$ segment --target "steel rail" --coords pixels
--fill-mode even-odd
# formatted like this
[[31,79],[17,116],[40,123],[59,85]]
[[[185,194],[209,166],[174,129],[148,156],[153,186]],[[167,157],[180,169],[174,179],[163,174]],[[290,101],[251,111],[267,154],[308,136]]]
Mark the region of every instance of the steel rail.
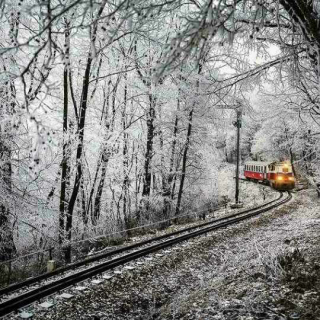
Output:
[[[51,272],[27,279],[27,280],[10,285],[4,288],[0,289],[0,297],[6,294],[10,294],[17,290],[23,289],[23,288],[37,283],[41,281],[49,279],[71,270],[87,265],[91,263],[99,261],[130,250],[135,249],[153,242],[161,240],[187,232],[210,225],[211,224],[226,220],[243,214],[248,212],[253,209],[247,209],[242,211],[229,215],[216,219],[211,220],[194,226],[189,227],[170,233],[161,236],[155,237],[129,245],[104,253],[96,255],[78,262],[73,263],[63,267],[57,269]],[[254,209],[262,208],[271,204],[278,200],[282,197],[282,193],[280,193],[280,196],[276,199],[270,201],[256,207]]]
[[235,217],[229,217],[231,220],[221,222],[213,226],[208,226],[202,229],[171,239],[167,240],[164,242],[153,245],[128,254],[124,256],[113,259],[93,267],[83,270],[79,272],[57,280],[51,283],[47,284],[6,301],[0,304],[0,317],[1,317],[29,304],[70,286],[77,283],[124,264],[131,261],[181,242],[215,230],[220,229],[245,220],[277,207],[289,201],[292,197],[290,193],[288,193],[288,197],[263,208],[246,210],[244,215]]

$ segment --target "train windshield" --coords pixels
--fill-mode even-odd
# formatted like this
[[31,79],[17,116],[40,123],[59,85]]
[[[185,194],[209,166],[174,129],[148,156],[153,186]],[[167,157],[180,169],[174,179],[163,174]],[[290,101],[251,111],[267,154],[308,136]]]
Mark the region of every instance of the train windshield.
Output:
[[287,164],[283,164],[285,165],[281,165],[279,168],[279,171],[277,172],[282,173],[290,173],[292,172],[292,168],[291,165]]

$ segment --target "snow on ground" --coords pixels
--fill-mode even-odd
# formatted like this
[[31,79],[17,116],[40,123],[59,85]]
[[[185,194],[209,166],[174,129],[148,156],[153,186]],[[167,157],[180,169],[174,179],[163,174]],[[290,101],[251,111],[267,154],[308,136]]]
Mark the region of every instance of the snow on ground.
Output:
[[[143,265],[131,264],[136,269],[123,271],[103,284],[89,285],[86,291],[69,300],[62,300],[50,309],[37,312],[33,319],[229,319],[320,319],[320,263],[319,259],[320,245],[318,238],[320,231],[320,201],[313,190],[304,190],[295,194],[293,201],[262,216],[194,240],[161,257],[153,256],[153,260],[141,259]],[[76,293],[74,288],[70,288],[68,292]]]

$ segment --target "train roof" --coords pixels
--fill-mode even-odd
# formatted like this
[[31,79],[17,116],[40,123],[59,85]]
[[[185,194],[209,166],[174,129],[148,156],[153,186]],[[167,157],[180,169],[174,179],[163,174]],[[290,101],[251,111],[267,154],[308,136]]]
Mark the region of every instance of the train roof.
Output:
[[283,165],[285,164],[290,165],[290,161],[248,161],[244,163],[244,165],[248,165],[263,166],[272,165],[270,164],[279,165]]
[[274,162],[268,161],[248,161],[243,164],[245,165],[250,165],[261,166],[265,166],[270,164]]

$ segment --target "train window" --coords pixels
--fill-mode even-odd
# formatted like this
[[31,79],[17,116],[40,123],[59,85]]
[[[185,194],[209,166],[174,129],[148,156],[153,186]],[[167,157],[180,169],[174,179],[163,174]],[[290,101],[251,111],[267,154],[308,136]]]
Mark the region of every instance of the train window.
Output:
[[287,173],[288,173],[288,167],[283,167],[282,170],[282,172]]

